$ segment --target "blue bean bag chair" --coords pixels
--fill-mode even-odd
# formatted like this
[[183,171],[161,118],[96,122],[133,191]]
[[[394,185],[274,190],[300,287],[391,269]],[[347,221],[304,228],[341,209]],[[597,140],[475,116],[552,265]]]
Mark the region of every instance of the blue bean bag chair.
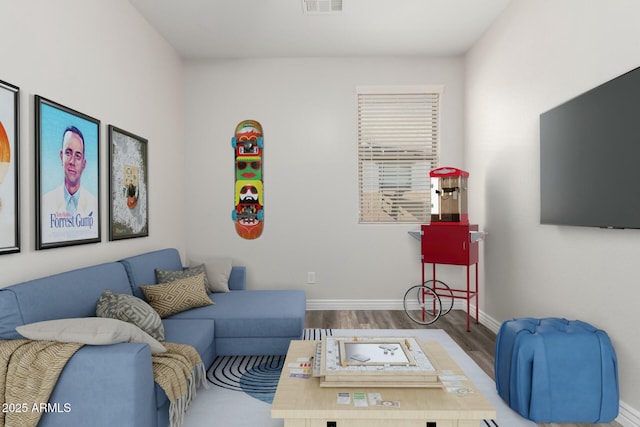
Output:
[[495,375],[498,394],[514,410],[524,417],[538,423],[607,423],[617,418],[619,407],[619,391],[616,353],[607,333],[581,321],[556,318],[535,319],[531,318],[520,318],[506,321],[502,324],[496,339],[495,364]]

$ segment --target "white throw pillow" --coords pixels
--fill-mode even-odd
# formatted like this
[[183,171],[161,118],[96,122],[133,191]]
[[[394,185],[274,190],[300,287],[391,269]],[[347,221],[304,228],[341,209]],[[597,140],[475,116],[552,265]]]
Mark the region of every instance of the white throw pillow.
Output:
[[229,292],[229,287],[228,283],[232,268],[232,263],[231,259],[225,258],[194,258],[189,261],[191,267],[197,266],[203,264],[205,265],[206,275],[208,279],[207,289],[211,292]]
[[116,319],[95,317],[87,318],[69,318],[38,322],[16,327],[17,332],[26,338],[34,340],[45,340],[80,343],[92,345],[105,345],[126,342],[146,343],[150,345],[152,354],[163,353],[167,351],[162,344],[133,324]]

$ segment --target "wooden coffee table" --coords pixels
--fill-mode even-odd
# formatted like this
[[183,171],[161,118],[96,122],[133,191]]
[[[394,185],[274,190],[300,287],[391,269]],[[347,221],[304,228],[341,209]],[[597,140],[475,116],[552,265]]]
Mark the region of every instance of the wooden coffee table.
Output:
[[[321,387],[319,377],[303,378],[292,378],[289,364],[297,362],[301,358],[313,357],[317,341],[292,341],[290,345],[271,409],[271,418],[283,418],[285,427],[479,427],[482,419],[495,419],[497,412],[472,382],[466,379],[459,384],[466,392],[449,392],[441,388],[371,388]],[[430,341],[420,343],[423,349],[427,348],[440,370],[451,376],[463,376],[464,372],[453,361],[439,343]],[[372,405],[367,401],[368,407],[355,407],[353,399],[354,392],[364,392],[366,397],[370,393],[380,393],[384,401],[399,402],[399,407],[392,407]],[[339,392],[351,392],[351,402],[347,404],[337,404]]]

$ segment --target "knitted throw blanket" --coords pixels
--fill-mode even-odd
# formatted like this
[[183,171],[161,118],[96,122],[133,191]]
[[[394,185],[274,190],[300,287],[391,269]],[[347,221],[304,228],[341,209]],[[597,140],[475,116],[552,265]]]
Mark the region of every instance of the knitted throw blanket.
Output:
[[[43,402],[47,402],[61,372],[67,362],[83,344],[48,341],[35,341],[23,339],[0,340],[0,407],[8,409],[0,412],[0,427],[36,427],[43,412],[37,409]],[[168,352],[152,356],[154,379],[162,387],[170,401],[170,426],[175,427],[182,425],[187,408],[195,396],[197,387],[201,385],[207,386],[205,368],[197,351],[192,346],[165,342]]]
[[83,344],[65,343],[49,341],[34,341],[23,339],[0,341],[0,403],[3,409],[0,413],[0,427],[28,427],[37,425],[43,412],[40,408],[41,403],[47,402],[61,372],[68,360]]
[[206,372],[199,354],[192,346],[167,342],[162,343],[167,349],[166,353],[157,354],[152,357],[155,382],[164,390],[170,402],[170,427],[178,427],[182,425],[186,411],[195,397],[198,386],[202,385],[207,389]]

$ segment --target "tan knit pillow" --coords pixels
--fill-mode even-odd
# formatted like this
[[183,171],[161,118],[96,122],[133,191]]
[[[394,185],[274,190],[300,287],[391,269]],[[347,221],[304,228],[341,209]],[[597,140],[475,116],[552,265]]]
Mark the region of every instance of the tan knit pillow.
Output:
[[204,284],[204,274],[201,273],[197,275],[162,284],[139,286],[144,294],[149,305],[155,309],[162,318],[193,308],[214,304],[208,296]]

